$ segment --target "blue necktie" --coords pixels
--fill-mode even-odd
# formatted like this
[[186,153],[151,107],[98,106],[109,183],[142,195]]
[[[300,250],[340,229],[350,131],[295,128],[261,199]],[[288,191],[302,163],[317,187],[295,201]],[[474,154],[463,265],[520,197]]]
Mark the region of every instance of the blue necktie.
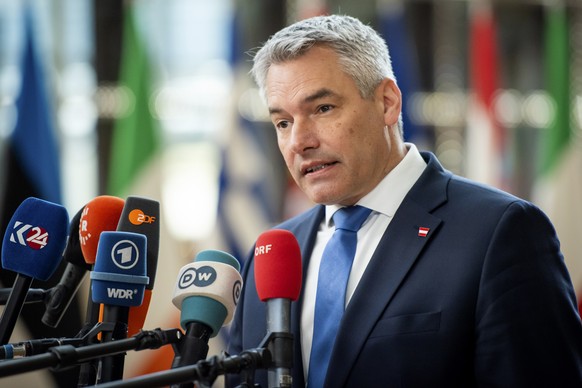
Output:
[[372,210],[359,206],[340,208],[332,217],[335,224],[335,231],[324,250],[319,270],[315,309],[314,328],[308,374],[308,388],[319,388],[323,386],[334,342],[345,307],[346,287],[357,246],[357,232]]

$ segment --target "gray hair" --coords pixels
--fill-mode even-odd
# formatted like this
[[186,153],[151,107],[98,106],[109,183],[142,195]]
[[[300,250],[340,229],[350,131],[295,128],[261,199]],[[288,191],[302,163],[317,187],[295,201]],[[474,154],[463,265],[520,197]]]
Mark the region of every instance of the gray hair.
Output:
[[[353,17],[340,15],[328,15],[309,18],[295,23],[281,30],[270,37],[254,56],[253,65],[251,73],[260,90],[261,95],[265,98],[265,91],[267,74],[271,65],[282,63],[300,57],[313,47],[320,44],[332,49],[339,56],[339,64],[343,69],[355,82],[362,97],[367,98],[371,97],[376,88],[384,78],[389,78],[396,82],[391,63],[389,51],[385,40],[372,28]],[[400,118],[398,126],[402,132],[402,124]]]
[[349,16],[332,15],[328,16],[319,16],[303,20],[293,24],[281,30],[272,36],[255,55],[253,67],[251,73],[264,96],[267,73],[272,64],[282,63],[299,57],[304,54],[316,44],[320,44],[330,48],[336,52],[339,57],[339,62],[343,69],[355,82],[363,98],[368,98],[383,79],[387,77],[396,81],[391,65],[389,52],[386,43],[373,28],[365,25],[357,19]]

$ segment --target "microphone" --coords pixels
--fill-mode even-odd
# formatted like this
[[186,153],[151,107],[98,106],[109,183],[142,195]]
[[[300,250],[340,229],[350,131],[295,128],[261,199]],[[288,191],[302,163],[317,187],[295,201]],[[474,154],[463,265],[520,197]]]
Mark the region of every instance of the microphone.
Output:
[[8,343],[25,300],[33,279],[48,280],[58,267],[67,240],[68,214],[63,206],[36,198],[30,197],[22,202],[13,215],[7,227],[2,244],[2,268],[18,273],[11,293],[0,319],[0,346]]
[[[84,208],[81,217],[79,225],[79,240],[84,260],[91,268],[95,263],[99,238],[103,231],[115,231],[125,203],[123,199],[113,196],[103,195],[95,198],[87,203]],[[99,322],[100,305],[93,302],[90,286],[88,298],[85,325],[84,330],[89,330]],[[92,362],[81,365],[78,386],[83,386],[95,382],[97,365]],[[96,342],[91,339],[91,343]]]
[[286,230],[274,229],[263,233],[258,237],[255,248],[255,259],[254,268],[256,288],[260,300],[267,303],[267,336],[263,342],[271,353],[272,360],[268,367],[268,387],[292,387],[291,369],[293,365],[293,336],[290,330],[290,302],[298,299],[301,288],[302,277],[301,254],[299,245],[294,235]]
[[[145,254],[147,244],[145,235],[129,232],[102,232],[99,241],[95,265],[90,277],[92,281],[91,288],[93,302],[103,304],[103,322],[115,323],[113,331],[103,333],[101,341],[106,342],[126,338],[129,307],[142,305],[146,285],[149,281],[147,275]],[[112,358],[106,358],[102,360],[101,381],[108,381],[122,378],[123,373],[124,355]]]
[[207,357],[209,338],[216,336],[222,326],[231,322],[239,299],[242,286],[242,278],[240,274],[240,264],[232,255],[218,250],[206,250],[198,253],[193,263],[183,266],[179,272],[172,302],[177,308],[181,310],[180,323],[185,332],[184,338],[180,341],[180,345],[172,366],[174,368],[191,365]]
[[92,265],[95,263],[99,238],[103,231],[115,231],[124,207],[125,200],[113,196],[103,195],[95,198],[86,204],[82,212],[79,225],[79,241],[84,260],[87,264]]
[[84,207],[76,213],[70,223],[69,230],[69,237],[62,257],[67,263],[64,271],[58,284],[48,290],[48,296],[45,300],[45,312],[41,320],[45,325],[56,328],[64,316],[67,309],[74,298],[87,272],[92,267],[85,262],[81,248],[79,237],[79,226]]
[[117,226],[117,231],[121,231],[139,233],[145,235],[147,240],[147,275],[149,278],[149,282],[146,286],[143,302],[140,306],[130,308],[128,320],[128,336],[132,336],[140,331],[143,328],[149,307],[155,281],[159,251],[160,227],[160,206],[158,201],[140,197],[131,196],[126,198],[124,207]]

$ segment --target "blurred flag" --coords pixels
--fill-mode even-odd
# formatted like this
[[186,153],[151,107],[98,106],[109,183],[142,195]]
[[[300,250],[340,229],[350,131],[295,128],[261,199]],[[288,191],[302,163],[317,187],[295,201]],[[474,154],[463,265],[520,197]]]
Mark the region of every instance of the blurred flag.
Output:
[[567,11],[564,6],[547,7],[545,14],[545,75],[546,89],[554,103],[554,117],[541,139],[542,157],[539,176],[535,185],[533,199],[548,215],[555,225],[568,268],[578,295],[578,299],[582,301],[582,246],[577,232],[582,216],[582,175],[580,171],[582,164],[582,140],[577,136],[572,136],[575,125],[573,118],[573,103],[571,87],[570,49]]
[[494,109],[494,99],[496,91],[499,87],[497,35],[495,22],[490,4],[486,2],[478,2],[469,6],[470,30],[470,41],[469,45],[470,55],[470,78],[471,94],[468,106],[466,137],[466,166],[465,175],[469,178],[504,189],[508,189],[504,165],[506,156],[506,135],[504,129],[496,119]]
[[131,185],[158,150],[160,142],[159,128],[150,111],[151,85],[151,76],[147,50],[140,38],[136,26],[133,6],[128,6],[125,10],[120,78],[120,84],[128,98],[128,112],[116,121],[113,130],[107,192],[111,195],[121,196],[129,193]]
[[405,140],[417,143],[422,146],[428,143],[426,128],[415,123],[411,118],[412,112],[408,111],[411,105],[407,103],[414,94],[420,90],[420,71],[418,67],[418,60],[415,49],[416,45],[409,31],[410,31],[406,21],[406,11],[404,2],[400,0],[394,1],[384,1],[379,3],[379,29],[388,45],[392,62],[393,70],[397,78],[397,82],[403,96],[402,116]]
[[[5,171],[5,181],[3,185],[3,199],[0,210],[2,224],[0,229],[3,235],[13,214],[21,203],[28,197],[33,196],[57,203],[61,203],[61,182],[59,152],[54,125],[53,109],[38,44],[35,39],[35,32],[31,9],[25,8],[23,21],[24,35],[21,65],[21,86],[20,93],[16,101],[17,117],[14,129],[8,140],[6,152],[7,159],[1,164]],[[71,303],[58,327],[54,329],[39,323],[39,319],[45,312],[44,304],[26,304],[21,312],[19,321],[25,322],[30,335],[33,339],[57,337],[74,337],[82,327],[79,304]],[[52,278],[45,282],[34,280],[32,287],[47,289],[55,285],[59,280],[66,265],[63,261]],[[73,369],[67,372],[53,373],[59,386],[69,386],[77,380]],[[15,274],[10,271],[0,270],[0,279],[3,287],[11,287],[14,282]],[[31,338],[13,338],[14,342],[27,340]]]
[[[161,134],[158,121],[153,117],[150,108],[150,102],[152,95],[152,75],[147,48],[137,22],[137,4],[131,1],[124,8],[122,47],[119,81],[119,87],[123,88],[123,95],[128,97],[128,111],[115,121],[113,128],[106,193],[124,198],[128,196],[141,196],[161,202],[162,169]],[[175,277],[182,264],[177,256],[176,246],[165,229],[163,209],[160,218],[160,239],[159,256],[155,287],[152,291],[152,297],[144,325],[144,329],[148,330],[158,327],[179,327],[179,313],[171,303],[171,292],[175,284]],[[170,345],[146,352],[130,352],[126,355],[125,370],[125,377],[131,377],[148,373],[169,369],[174,355]]]

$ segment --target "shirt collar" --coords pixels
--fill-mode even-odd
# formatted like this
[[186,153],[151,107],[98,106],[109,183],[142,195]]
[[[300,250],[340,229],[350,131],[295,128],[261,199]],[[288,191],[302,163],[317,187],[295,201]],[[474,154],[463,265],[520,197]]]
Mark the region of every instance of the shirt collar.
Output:
[[[405,143],[408,151],[400,163],[387,174],[373,190],[362,198],[357,204],[371,209],[375,212],[383,214],[389,217],[393,216],[409,191],[424,171],[427,165],[417,148],[413,143]],[[340,205],[326,205],[325,223],[329,228],[331,225],[331,218],[334,213],[343,206]]]

